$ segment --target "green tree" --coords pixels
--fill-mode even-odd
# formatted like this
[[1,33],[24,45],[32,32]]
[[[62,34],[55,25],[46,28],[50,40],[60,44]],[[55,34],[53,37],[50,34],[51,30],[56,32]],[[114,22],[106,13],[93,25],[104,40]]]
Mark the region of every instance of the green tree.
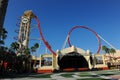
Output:
[[35,51],[39,48],[39,44],[37,43],[35,43],[34,46],[31,47],[31,51],[32,53],[35,52],[37,52]]
[[39,48],[39,44],[37,43],[35,43],[34,46],[36,49]]
[[106,53],[104,54],[109,54],[109,61],[111,62],[106,62],[108,63],[112,62],[111,61],[111,57],[109,53],[110,53],[110,49],[108,47],[104,46],[102,46],[102,50]]
[[16,51],[18,50],[19,46],[20,45],[16,42],[12,42],[10,46],[11,51],[17,52]]
[[102,46],[102,50],[106,53],[106,49],[107,47],[106,46]]
[[110,49],[110,53],[114,54],[113,55],[113,57],[115,52],[116,54],[116,50],[112,48]]
[[106,52],[104,53],[108,53],[109,54],[110,53],[110,49],[108,47],[104,46],[102,46],[102,50]]
[[31,53],[36,52],[36,56],[36,59],[33,65],[33,67],[35,67],[37,63],[37,54],[36,50],[37,52],[38,47],[39,49],[39,44],[37,43],[35,43],[34,46],[31,47],[31,52],[33,52]]

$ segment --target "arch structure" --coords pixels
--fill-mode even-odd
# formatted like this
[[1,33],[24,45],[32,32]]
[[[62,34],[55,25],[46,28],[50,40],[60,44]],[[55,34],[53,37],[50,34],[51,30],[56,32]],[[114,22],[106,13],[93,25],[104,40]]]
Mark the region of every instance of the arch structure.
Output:
[[74,30],[78,28],[81,28],[86,29],[92,32],[96,37],[98,41],[98,49],[96,53],[99,53],[101,49],[101,43],[100,38],[96,32],[90,28],[83,26],[75,26],[72,28],[71,29],[68,34],[68,39],[67,40],[70,47],[71,47],[70,36],[70,35],[72,32]]
[[92,66],[91,62],[90,57],[90,51],[88,50],[86,51],[80,48],[79,48],[72,46],[67,48],[66,48],[60,51],[57,51],[58,55],[58,64],[60,69],[73,68],[77,69],[81,68],[85,68],[88,69],[92,68],[91,64]]

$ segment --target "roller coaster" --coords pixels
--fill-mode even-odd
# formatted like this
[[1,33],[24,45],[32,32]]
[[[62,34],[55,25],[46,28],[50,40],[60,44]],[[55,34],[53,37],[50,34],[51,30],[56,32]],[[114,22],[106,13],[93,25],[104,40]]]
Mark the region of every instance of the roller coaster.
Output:
[[[62,65],[62,69],[63,69],[63,67],[66,63],[63,65],[61,61],[59,62],[56,61],[60,61],[56,59],[60,57],[59,54],[60,52],[63,56],[70,53],[74,54],[72,53],[74,53],[80,56],[83,56],[81,57],[77,57],[73,56],[79,60],[74,59],[74,60],[73,62],[71,58],[72,63],[69,64],[73,65],[75,61],[76,63],[77,61],[76,65],[80,63],[79,62],[82,60],[80,58],[84,59],[85,63],[86,61],[87,68],[91,68],[90,66],[94,65],[93,64],[93,62],[92,63],[88,60],[91,59],[89,60],[93,61],[92,59],[92,57],[94,57],[93,59],[96,59],[96,57],[94,56],[91,56],[89,52],[88,52],[87,56],[86,54],[83,54],[79,51],[83,51],[81,49],[73,47],[70,41],[70,34],[71,34],[73,30],[80,28],[82,28],[88,30],[93,33],[96,37],[98,41],[98,51],[97,49],[96,54],[99,54],[101,49],[101,42],[100,40],[102,39],[104,41],[110,46],[115,49],[117,48],[114,47],[103,38],[97,33],[92,29],[85,26],[76,26],[72,27],[68,33],[68,34],[62,48],[63,49],[57,52],[53,50],[51,46],[46,39],[45,39],[43,34],[42,31],[40,24],[40,21],[36,15],[34,14],[33,13],[31,10],[27,10],[29,11],[25,11],[22,17],[21,16],[19,20],[20,22],[18,23],[20,27],[19,30],[14,31],[18,33],[18,39],[17,37],[18,41],[19,45],[20,45],[18,50],[17,53],[19,54],[23,53],[22,52],[21,53],[22,49],[28,48],[30,32],[31,25],[30,27],[32,21],[30,21],[34,18],[36,20],[38,29],[39,30],[40,38],[45,45],[47,49],[51,52],[53,56],[50,57],[53,59],[52,62],[53,63],[52,66],[55,70],[56,69],[59,67],[57,66],[61,67],[60,65]],[[68,52],[64,51],[66,50],[64,49],[67,42],[68,42],[69,47],[68,48],[70,49],[67,49],[72,51],[73,52],[66,51]],[[39,67],[40,72],[43,72],[40,70],[44,69],[41,65],[43,64],[41,62],[40,64],[41,67]],[[67,61],[72,57],[68,57],[70,58],[66,60],[67,59],[63,60],[61,59],[59,60],[65,61],[69,62]],[[43,56],[41,56],[40,59],[40,61],[42,61]],[[83,68],[86,66],[79,66],[77,67]],[[102,65],[106,67],[105,64],[103,63],[104,65]],[[64,68],[66,68],[70,67],[68,66],[66,67]],[[101,58],[103,58],[102,55]],[[58,64],[59,63],[61,64]]]

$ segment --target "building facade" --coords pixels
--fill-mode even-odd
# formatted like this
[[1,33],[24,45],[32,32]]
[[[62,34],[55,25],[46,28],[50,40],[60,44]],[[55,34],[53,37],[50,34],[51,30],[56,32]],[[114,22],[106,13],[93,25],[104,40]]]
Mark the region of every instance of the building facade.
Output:
[[96,54],[92,55],[89,50],[86,51],[80,48],[78,48],[73,46],[60,50],[56,51],[56,54],[58,55],[54,56],[53,54],[46,54],[40,55],[40,57],[36,59],[39,60],[38,71],[36,72],[41,73],[50,73],[54,71],[54,70],[65,71],[82,71],[96,69],[104,70],[108,70],[108,67],[106,63],[105,65],[105,58],[103,54]]
[[7,9],[8,4],[8,0],[0,0],[0,27],[3,27],[4,22]]

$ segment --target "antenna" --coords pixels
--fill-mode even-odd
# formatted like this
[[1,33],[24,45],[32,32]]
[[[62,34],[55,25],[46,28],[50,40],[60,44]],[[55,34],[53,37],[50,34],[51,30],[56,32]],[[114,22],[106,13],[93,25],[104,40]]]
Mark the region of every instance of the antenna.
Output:
[[98,34],[98,35],[100,38],[101,39],[111,47],[116,50],[116,48],[107,41],[101,36]]
[[67,35],[67,36],[62,47],[62,49],[64,49],[66,45],[69,35]]

